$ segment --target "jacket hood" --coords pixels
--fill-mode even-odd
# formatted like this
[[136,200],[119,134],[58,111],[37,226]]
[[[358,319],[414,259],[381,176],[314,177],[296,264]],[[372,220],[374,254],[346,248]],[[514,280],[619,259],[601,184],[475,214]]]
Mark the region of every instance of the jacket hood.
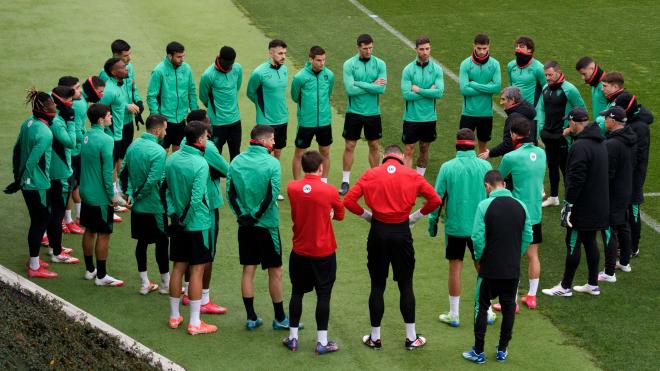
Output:
[[640,120],[650,125],[654,122],[654,117],[651,111],[645,107],[641,105],[638,111],[635,116],[635,120],[636,119]]
[[574,138],[577,140],[580,139],[590,139],[595,141],[599,143],[604,141],[605,137],[601,133],[599,125],[593,122],[588,124],[586,128]]
[[607,134],[607,140],[616,139],[622,141],[626,146],[631,147],[636,143],[636,135],[630,126],[626,125],[624,128]]
[[527,102],[526,100],[522,100],[519,104],[506,110],[506,114],[510,115],[515,112],[520,114],[531,120],[535,120],[536,112],[534,108],[531,103]]

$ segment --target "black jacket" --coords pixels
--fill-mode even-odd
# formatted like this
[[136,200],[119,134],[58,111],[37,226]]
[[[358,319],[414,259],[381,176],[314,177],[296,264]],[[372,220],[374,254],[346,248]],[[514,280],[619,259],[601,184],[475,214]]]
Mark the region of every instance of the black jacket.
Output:
[[609,193],[608,170],[608,154],[604,139],[597,124],[591,123],[579,134],[575,138],[574,143],[569,150],[566,167],[565,186],[565,200],[573,205],[572,214],[570,220],[574,229],[586,231],[595,230],[603,230],[609,227]]
[[649,110],[640,105],[639,111],[631,118],[627,125],[634,131],[637,136],[636,147],[636,151],[633,160],[634,165],[633,172],[632,195],[631,202],[634,204],[640,204],[644,202],[643,189],[647,171],[650,145],[650,130],[649,125],[651,125],[654,119],[653,114]]
[[629,126],[625,126],[624,128],[616,131],[607,133],[607,139],[606,143],[608,154],[609,178],[610,224],[614,226],[625,224],[627,220],[626,216],[628,207],[630,206],[632,191],[633,157],[635,150],[636,135]]
[[521,117],[527,119],[530,124],[530,133],[529,138],[531,142],[537,144],[536,131],[536,124],[535,120],[536,112],[532,104],[524,100],[517,105],[505,110],[507,117],[504,123],[502,144],[501,143],[489,151],[489,157],[497,157],[505,155],[505,154],[514,150],[514,146],[511,138],[510,129],[512,120],[516,117]]

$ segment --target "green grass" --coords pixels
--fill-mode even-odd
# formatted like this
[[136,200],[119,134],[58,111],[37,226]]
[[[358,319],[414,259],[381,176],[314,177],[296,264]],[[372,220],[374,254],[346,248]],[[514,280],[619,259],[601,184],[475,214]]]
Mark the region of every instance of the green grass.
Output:
[[[446,265],[441,239],[428,239],[424,221],[414,229],[417,256],[416,285],[418,330],[430,340],[425,349],[409,353],[402,348],[404,335],[395,286],[388,289],[383,327],[384,351],[374,353],[359,343],[369,328],[367,301],[369,289],[365,246],[368,225],[353,215],[335,225],[338,242],[338,279],[333,293],[330,338],[338,341],[342,351],[326,357],[313,357],[315,335],[313,294],[306,297],[300,351],[290,355],[279,343],[285,333],[270,330],[272,308],[267,292],[266,275],[260,272],[256,279],[256,311],[267,321],[263,329],[248,333],[243,329],[245,316],[240,295],[240,268],[237,254],[236,225],[227,208],[221,211],[221,228],[211,298],[231,309],[228,315],[204,319],[219,326],[219,334],[194,338],[166,328],[167,298],[159,295],[140,297],[128,219],[117,226],[111,242],[109,272],[127,281],[125,287],[114,289],[97,288],[82,279],[83,266],[53,268],[62,274],[58,280],[36,282],[188,368],[275,369],[293,368],[352,369],[471,368],[458,354],[472,345],[471,306],[474,282],[473,271],[465,271],[461,315],[463,326],[454,330],[437,323],[437,314],[447,309]],[[401,68],[414,58],[414,53],[347,2],[238,1],[258,28],[227,0],[186,2],[163,1],[156,4],[122,1],[114,6],[124,13],[112,17],[104,5],[80,1],[43,4],[37,1],[1,4],[0,26],[7,51],[0,76],[7,87],[0,92],[0,109],[7,127],[0,135],[0,179],[10,180],[10,152],[18,126],[30,112],[22,105],[24,89],[33,84],[49,90],[62,74],[85,76],[97,72],[109,54],[109,43],[117,37],[131,42],[139,89],[145,93],[150,70],[163,58],[165,44],[175,39],[183,43],[196,80],[211,62],[221,45],[233,45],[247,74],[266,58],[267,37],[280,36],[289,44],[291,76],[304,61],[309,46],[318,43],[328,51],[329,66],[338,78],[333,103],[343,113],[346,99],[341,88],[341,63],[354,53],[355,35],[369,31],[376,38],[376,51],[388,64],[390,86],[382,101],[386,143],[400,142],[401,101],[398,86]],[[646,279],[658,257],[649,241],[655,236],[645,228],[644,261],[634,261],[634,273],[597,298],[576,297],[566,301],[540,298],[541,312],[522,311],[516,322],[508,367],[519,369],[544,368],[591,369],[595,367],[649,369],[657,338],[657,280]],[[425,4],[398,9],[394,2],[366,4],[410,38],[426,30],[443,30],[443,34],[431,34],[437,59],[453,67],[469,52],[473,32],[463,26],[486,18],[494,9],[483,9],[475,15],[467,7],[454,9]],[[0,202],[5,212],[0,218],[8,242],[0,251],[0,263],[22,274],[27,250],[25,244],[28,216],[20,196],[1,195]],[[457,86],[447,79],[447,96],[439,103],[439,139],[433,146],[428,179],[432,181],[439,165],[453,156],[452,134],[457,127],[459,99]],[[546,215],[546,242],[541,249],[544,266],[543,288],[558,281],[563,261],[563,237],[557,223],[557,209]],[[490,32],[495,44],[492,54],[504,64],[508,59],[513,34],[506,30],[506,20]],[[340,181],[341,129],[343,117],[335,114],[331,182]],[[652,47],[635,49],[634,60],[652,72],[654,64],[652,32],[639,32]],[[281,203],[281,228],[285,257],[290,250],[291,230],[288,202]],[[246,129],[254,122],[254,108],[244,96],[244,87],[239,103]],[[366,169],[366,143],[359,144],[354,178]],[[490,364],[497,368],[491,352],[497,342],[497,326],[489,329],[487,340]],[[643,102],[655,107],[652,81],[645,92],[634,90]],[[289,181],[291,148],[283,152],[283,185]],[[564,34],[555,50],[562,53],[577,44]],[[583,12],[565,14],[586,30],[588,21]],[[635,13],[650,20],[636,22],[651,29],[654,12],[644,9]],[[603,38],[586,33],[584,40],[594,44],[606,39],[623,45],[616,37]],[[541,35],[541,24],[528,21],[515,29],[540,30],[531,36]],[[75,256],[80,256],[80,237],[67,236],[64,243],[77,248]],[[607,70],[620,59],[597,54]],[[524,19],[525,13],[504,11],[497,15]],[[158,272],[152,254],[148,263],[153,280]],[[495,139],[501,129],[501,119],[496,119]],[[650,170],[648,185],[656,179],[655,170]],[[295,123],[294,105],[290,105],[291,124]],[[285,298],[291,290],[285,274]],[[469,23],[457,16],[470,13]],[[575,73],[569,70],[569,79],[576,81]],[[290,144],[296,131],[289,129]],[[633,346],[623,342],[622,337],[634,342]],[[627,292],[635,293],[633,299],[623,295]],[[569,67],[578,56],[570,56]],[[604,50],[597,46],[586,50]]]

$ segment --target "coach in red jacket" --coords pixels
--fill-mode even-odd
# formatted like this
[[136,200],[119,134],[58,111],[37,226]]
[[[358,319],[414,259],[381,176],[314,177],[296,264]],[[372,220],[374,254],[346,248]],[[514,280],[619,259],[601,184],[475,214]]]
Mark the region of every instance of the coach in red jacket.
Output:
[[321,181],[324,157],[318,151],[308,151],[302,155],[301,164],[305,175],[303,179],[291,181],[288,186],[287,191],[291,206],[291,215],[293,223],[293,246],[289,263],[290,277],[292,284],[292,293],[290,303],[290,335],[282,341],[286,347],[293,351],[297,350],[299,321],[301,316],[303,295],[315,288],[317,295],[316,319],[317,323],[317,337],[316,354],[322,354],[338,350],[337,344],[327,338],[330,298],[336,275],[336,244],[331,219],[344,220],[344,207],[340,199],[336,188]]
[[[400,294],[400,306],[406,329],[405,347],[410,350],[425,345],[426,339],[417,335],[415,328],[415,300],[412,281],[415,262],[413,243],[410,227],[419,219],[435,210],[442,202],[432,186],[414,170],[404,166],[402,150],[396,144],[386,148],[382,165],[367,171],[345,197],[344,205],[350,211],[372,223],[367,242],[367,265],[371,279],[371,291],[369,300],[370,318],[372,329],[370,334],[363,337],[364,344],[375,349],[381,348],[380,325],[384,310],[384,295],[390,262],[392,265],[394,280],[398,283]],[[411,214],[418,195],[422,195],[427,200],[423,207]],[[371,211],[365,210],[356,202],[363,196]]]

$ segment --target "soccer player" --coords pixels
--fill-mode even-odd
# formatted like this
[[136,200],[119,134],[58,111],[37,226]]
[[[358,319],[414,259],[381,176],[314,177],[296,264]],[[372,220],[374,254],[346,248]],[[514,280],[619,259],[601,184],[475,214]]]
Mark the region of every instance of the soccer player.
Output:
[[104,80],[97,76],[89,76],[82,84],[82,96],[88,104],[98,103],[102,97],[105,89],[106,84]]
[[282,276],[282,248],[279,230],[279,209],[276,199],[280,193],[281,175],[280,165],[276,158],[269,154],[274,150],[275,138],[275,129],[270,125],[256,125],[252,130],[250,144],[247,150],[235,158],[230,165],[226,183],[227,195],[231,208],[236,216],[239,225],[238,232],[239,256],[240,263],[243,267],[241,285],[243,300],[247,315],[246,328],[251,331],[262,325],[264,321],[258,317],[254,309],[254,277],[258,264],[268,272],[269,290],[274,309],[273,329],[280,330],[289,329],[289,319],[283,309]]
[[501,90],[500,62],[489,55],[490,41],[486,34],[477,34],[474,39],[472,55],[461,62],[459,72],[459,83],[463,101],[460,123],[460,128],[469,128],[477,133],[479,154],[486,151],[487,144],[491,138],[493,119],[492,96]]
[[[85,228],[82,244],[86,269],[84,278],[88,280],[95,279],[96,286],[122,286],[124,282],[109,275],[106,270],[110,237],[113,231],[113,211],[118,202],[119,197],[113,186],[113,138],[104,131],[114,123],[111,108],[103,104],[92,104],[86,113],[92,126],[85,134],[81,148],[81,176],[80,193],[82,202],[81,209],[81,223]],[[96,269],[93,262],[93,255],[96,255]],[[108,80],[113,81],[114,77]]]
[[282,340],[284,345],[292,351],[298,350],[298,326],[302,310],[303,295],[315,289],[317,296],[316,318],[317,324],[317,344],[315,350],[317,354],[323,354],[339,350],[336,342],[327,339],[331,292],[336,276],[336,244],[331,220],[341,221],[344,217],[344,207],[340,199],[336,188],[322,181],[324,156],[314,150],[302,154],[301,165],[305,174],[303,179],[290,181],[287,191],[291,206],[291,216],[293,223],[293,245],[289,263],[292,292],[289,306],[290,314],[290,335]]
[[520,272],[520,260],[532,239],[532,228],[528,211],[524,203],[515,197],[506,189],[503,177],[497,170],[491,170],[485,176],[484,181],[488,198],[480,202],[474,217],[472,237],[475,257],[479,265],[477,284],[475,295],[475,314],[474,327],[475,343],[471,350],[462,354],[465,359],[480,364],[485,363],[484,345],[487,326],[487,308],[490,304],[490,300],[499,297],[502,308],[503,317],[496,357],[496,361],[505,361],[508,355],[507,347],[511,339],[515,316],[515,300]]
[[535,49],[534,41],[529,36],[521,36],[515,42],[515,59],[509,62],[507,66],[508,79],[510,86],[514,86],[520,89],[523,99],[530,103],[536,107],[541,95],[542,89],[547,83],[542,63],[533,57],[533,53]]
[[164,116],[156,114],[148,117],[146,121],[146,131],[129,146],[119,176],[122,193],[126,195],[131,206],[131,237],[137,241],[135,252],[138,270],[141,282],[139,293],[145,295],[160,288],[157,284],[149,280],[147,269],[147,246],[152,243],[156,244],[155,254],[161,277],[161,293],[165,294],[169,293],[169,261],[168,254],[169,240],[166,234],[167,217],[161,196],[161,187],[165,174],[166,152],[157,142],[164,138],[167,126],[167,122]]
[[[541,267],[538,252],[539,245],[542,241],[542,198],[544,179],[546,168],[546,154],[542,149],[536,146],[529,138],[530,130],[530,121],[522,118],[515,118],[511,125],[511,136],[515,150],[504,155],[498,169],[504,178],[511,177],[514,197],[524,203],[528,212],[528,217],[532,226],[533,237],[525,253],[528,261],[529,292],[523,296],[521,301],[530,309],[536,309],[536,295],[539,282]],[[496,305],[492,306],[497,310]]]
[[595,116],[600,112],[607,109],[607,100],[602,89],[602,81],[605,75],[605,71],[596,63],[594,59],[588,56],[585,56],[578,60],[575,67],[578,72],[585,83],[591,86],[591,93],[592,115]]
[[[446,206],[444,222],[445,226],[445,257],[449,262],[448,288],[450,312],[439,315],[439,320],[457,328],[460,324],[459,315],[459,309],[461,289],[461,274],[466,246],[474,262],[474,252],[471,237],[473,220],[478,204],[487,197],[483,181],[485,174],[493,168],[489,162],[477,158],[475,153],[474,132],[466,127],[457,131],[455,146],[457,152],[455,158],[442,164],[435,182],[435,190]],[[442,207],[429,214],[429,236],[435,237]],[[489,311],[491,323],[495,320],[493,311]]]
[[293,179],[301,179],[301,158],[306,149],[310,147],[312,138],[316,137],[320,152],[324,159],[321,178],[326,184],[330,168],[330,146],[333,142],[332,133],[332,110],[330,102],[334,84],[334,75],[331,70],[325,67],[326,59],[326,52],[321,46],[312,46],[309,52],[309,60],[301,70],[294,76],[291,87],[291,98],[297,105],[297,113],[298,125],[295,142],[296,146],[292,163]]
[[[605,270],[598,275],[598,281],[616,282],[615,268],[620,269],[624,272],[631,272],[629,263],[631,256],[631,240],[628,211],[630,207],[632,194],[634,157],[636,149],[637,136],[630,126],[626,124],[627,118],[625,110],[618,106],[614,106],[600,114],[605,117],[605,123],[608,131],[606,143],[608,155],[609,175],[609,225],[608,242],[605,248]],[[617,262],[617,251],[620,256]]]
[[147,102],[151,114],[160,114],[166,117],[168,122],[168,127],[166,135],[162,143],[167,152],[171,146],[173,152],[177,151],[184,136],[185,119],[189,111],[198,109],[196,89],[191,68],[188,63],[184,62],[185,56],[185,48],[180,42],[172,41],[166,47],[166,57],[156,66],[152,72],[148,87]]
[[[598,277],[599,252],[596,240],[597,232],[605,230],[609,227],[609,203],[608,158],[606,144],[597,124],[589,124],[586,112],[583,108],[575,108],[569,114],[569,127],[575,139],[569,151],[566,166],[565,195],[564,206],[561,213],[562,225],[567,227],[566,240],[567,252],[563,280],[553,288],[541,290],[544,294],[552,296],[572,296],[573,290],[599,296]],[[580,260],[581,250],[580,245],[584,245],[588,268],[588,283],[582,286],[571,286]]]
[[201,75],[199,90],[199,98],[208,109],[213,133],[213,141],[221,154],[225,143],[228,147],[231,161],[240,153],[242,130],[238,100],[238,93],[241,87],[243,70],[241,65],[235,62],[236,56],[235,50],[229,46],[223,46],[216,57],[214,63]]
[[569,143],[565,136],[569,135],[568,122],[566,117],[572,109],[577,107],[584,108],[585,105],[576,87],[565,79],[564,75],[556,61],[550,60],[545,65],[545,76],[548,82],[543,88],[542,95],[538,104],[536,118],[538,125],[538,130],[543,141],[547,158],[550,183],[550,196],[543,202],[542,207],[558,206],[559,179],[560,169],[565,182],[566,170],[566,161]]
[[[367,265],[371,280],[371,290],[369,298],[371,333],[364,336],[362,340],[365,345],[373,349],[381,349],[380,325],[384,311],[384,295],[390,264],[392,265],[393,278],[398,284],[400,295],[400,309],[404,320],[406,337],[404,345],[409,350],[421,347],[426,343],[426,339],[418,335],[415,328],[415,298],[413,288],[413,275],[415,262],[413,242],[410,228],[417,220],[430,213],[443,203],[431,185],[416,171],[404,165],[402,150],[396,144],[385,148],[382,165],[367,170],[344,198],[344,205],[348,210],[370,222],[371,226],[367,243]],[[427,200],[421,208],[411,213],[419,194]],[[369,211],[364,209],[357,202],[363,195]]]
[[380,140],[382,136],[382,128],[379,103],[379,96],[385,92],[387,80],[386,62],[372,55],[373,47],[373,38],[367,34],[360,34],[357,39],[357,54],[343,63],[343,80],[345,92],[348,97],[348,104],[345,117],[343,136],[345,140],[345,147],[343,157],[343,168],[342,183],[339,191],[339,195],[345,195],[349,191],[350,173],[353,164],[355,147],[364,127],[364,135],[369,147],[369,163],[372,168],[377,166],[380,155]]
[[431,46],[430,39],[425,36],[420,36],[415,40],[417,58],[405,67],[402,74],[401,89],[405,103],[404,108],[402,141],[404,145],[404,162],[406,166],[412,167],[413,154],[418,141],[420,145],[420,150],[416,165],[416,171],[423,176],[428,164],[429,150],[430,144],[437,138],[436,129],[437,120],[436,107],[436,100],[442,98],[444,93],[444,84],[442,68],[430,60]]
[[203,156],[207,140],[207,125],[198,121],[193,121],[184,127],[185,144],[180,150],[170,156],[166,163],[165,174],[167,185],[166,193],[168,210],[171,220],[170,233],[171,237],[170,252],[170,260],[175,263],[170,278],[170,307],[169,328],[176,329],[184,321],[179,311],[182,277],[189,266],[190,269],[189,301],[190,307],[190,316],[187,332],[192,335],[212,333],[217,332],[217,326],[204,323],[200,318],[202,286],[205,264],[211,261],[213,256],[212,233],[213,218],[207,205],[207,181],[209,177],[209,167]]

